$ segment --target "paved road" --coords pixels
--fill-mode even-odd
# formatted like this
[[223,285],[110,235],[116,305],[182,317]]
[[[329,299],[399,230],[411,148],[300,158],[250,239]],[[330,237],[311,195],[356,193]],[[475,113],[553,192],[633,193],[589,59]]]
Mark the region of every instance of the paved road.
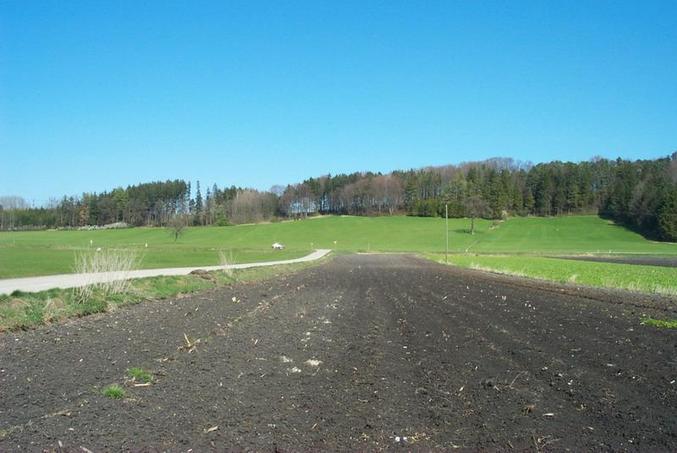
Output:
[[[0,335],[0,451],[38,448],[103,451],[143,449],[182,451],[214,449],[293,450],[469,449],[498,450],[677,450],[677,332],[641,326],[640,315],[675,317],[675,301],[621,293],[583,291],[449,267],[409,257],[390,255],[339,256],[322,265],[257,283],[245,283],[175,300],[148,302],[114,312],[30,331]],[[126,369],[139,365],[155,375],[153,385],[138,387],[125,379]],[[126,388],[126,398],[114,401],[101,395],[102,386],[120,383]]]
[[238,264],[221,266],[209,266],[153,269],[135,270],[127,272],[111,272],[80,274],[68,274],[0,280],[0,294],[10,294],[14,291],[35,292],[56,288],[70,288],[84,286],[91,284],[134,278],[142,278],[160,276],[186,275],[196,270],[205,270],[210,271],[226,269],[238,269],[313,261],[323,257],[328,254],[331,250],[320,249],[304,257],[288,260]]

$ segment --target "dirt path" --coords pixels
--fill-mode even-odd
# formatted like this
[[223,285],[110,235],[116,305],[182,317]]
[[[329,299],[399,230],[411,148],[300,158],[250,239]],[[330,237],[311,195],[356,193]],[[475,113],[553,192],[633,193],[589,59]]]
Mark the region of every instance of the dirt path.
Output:
[[187,275],[196,270],[202,270],[211,271],[229,269],[240,269],[315,261],[327,255],[332,250],[320,249],[300,258],[286,260],[225,265],[151,269],[134,270],[125,272],[106,272],[82,274],[64,274],[47,276],[5,279],[0,279],[0,294],[10,294],[14,291],[35,292],[47,290],[54,288],[71,288],[112,281],[136,278],[143,278],[159,276],[166,276]]
[[[239,285],[173,301],[150,302],[113,313],[32,331],[0,336],[0,450],[54,448],[120,450],[150,447],[180,451],[227,447],[259,450],[453,448],[540,450],[642,449],[676,450],[677,442],[677,332],[640,326],[640,315],[674,316],[675,301],[618,293],[582,291],[446,267],[410,257],[390,255],[339,256],[325,265],[262,282]],[[124,382],[125,369],[138,365],[154,372],[157,381],[150,387],[127,387],[127,399],[114,401],[99,394],[104,385]],[[193,353],[182,349],[185,334],[200,341]]]

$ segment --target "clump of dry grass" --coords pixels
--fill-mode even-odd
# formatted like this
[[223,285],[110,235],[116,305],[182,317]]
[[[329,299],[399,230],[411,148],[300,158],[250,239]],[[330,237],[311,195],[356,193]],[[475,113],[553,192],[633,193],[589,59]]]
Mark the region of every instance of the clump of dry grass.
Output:
[[[74,289],[75,299],[82,303],[89,300],[94,292],[98,291],[106,295],[119,294],[128,291],[130,286],[129,273],[139,266],[140,256],[136,250],[128,249],[97,249],[87,251],[76,255],[74,272],[81,276],[81,284]],[[102,281],[104,277],[113,277],[109,281]]]
[[43,320],[47,322],[59,319],[62,316],[66,309],[66,304],[62,299],[57,297],[53,298],[49,297],[45,303],[43,310]]
[[235,264],[235,262],[233,257],[232,250],[227,253],[223,250],[218,250],[219,262],[220,266],[224,266],[223,269],[224,274],[231,278],[234,276],[234,270],[228,266]]
[[28,302],[18,298],[14,298],[9,301],[8,306],[10,309],[15,310],[23,310],[28,304]]

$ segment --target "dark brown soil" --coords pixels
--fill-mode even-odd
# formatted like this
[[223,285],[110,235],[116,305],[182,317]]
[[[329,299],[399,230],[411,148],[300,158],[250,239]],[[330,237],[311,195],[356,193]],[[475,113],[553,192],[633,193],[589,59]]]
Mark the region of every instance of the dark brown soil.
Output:
[[[31,331],[0,335],[0,451],[52,449],[111,451],[145,449],[180,451],[213,449],[300,450],[448,449],[452,448],[538,450],[677,450],[677,331],[640,326],[640,316],[674,317],[676,301],[621,292],[603,292],[559,286],[446,267],[407,256],[383,255],[340,256],[324,265],[263,282],[243,284],[176,300],[149,302],[113,313]],[[127,368],[144,367],[155,374],[154,384],[139,388],[124,380]],[[126,399],[107,399],[100,390],[111,382],[126,385]],[[186,346],[184,333],[195,347]]]
[[607,257],[601,256],[572,256],[570,257],[562,257],[560,258],[575,260],[624,264],[643,265],[665,267],[677,267],[677,258],[673,257],[634,256],[615,257],[611,256]]

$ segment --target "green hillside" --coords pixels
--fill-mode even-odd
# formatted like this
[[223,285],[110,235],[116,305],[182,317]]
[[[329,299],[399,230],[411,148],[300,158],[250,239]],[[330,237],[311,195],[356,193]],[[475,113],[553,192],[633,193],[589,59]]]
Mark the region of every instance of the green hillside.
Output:
[[[142,267],[148,268],[219,264],[218,250],[224,250],[237,262],[245,262],[284,259],[302,256],[317,248],[328,248],[340,251],[444,252],[444,219],[411,217],[366,217],[335,216],[277,223],[223,227],[190,227],[176,243],[168,230],[157,228],[136,228],[121,230],[10,232],[0,233],[0,278],[72,272],[75,253],[92,248],[134,248],[142,254]],[[677,255],[677,244],[652,242],[633,232],[594,216],[573,216],[552,218],[514,218],[498,223],[482,220],[477,221],[477,231],[473,236],[468,233],[469,219],[449,219],[450,251],[455,252],[518,254],[624,254]],[[276,241],[286,245],[286,250],[275,252],[269,247]]]

